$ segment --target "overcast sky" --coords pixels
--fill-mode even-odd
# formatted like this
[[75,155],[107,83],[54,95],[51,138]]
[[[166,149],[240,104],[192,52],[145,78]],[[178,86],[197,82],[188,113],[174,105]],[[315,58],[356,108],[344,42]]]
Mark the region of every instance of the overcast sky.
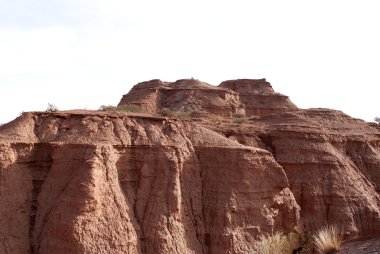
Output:
[[242,78],[266,78],[276,91],[288,95],[295,104],[302,108],[325,107],[341,110],[352,116],[370,121],[376,116],[380,116],[380,4],[378,0],[320,0],[316,1],[300,0],[259,1],[251,0],[217,1],[145,0],[0,0],[0,123],[5,123],[17,117],[22,111],[45,110],[48,103],[53,103],[60,109],[70,109],[79,108],[96,109],[103,104],[117,104],[123,95],[137,82],[158,78],[167,81],[193,77],[215,85],[224,80]]

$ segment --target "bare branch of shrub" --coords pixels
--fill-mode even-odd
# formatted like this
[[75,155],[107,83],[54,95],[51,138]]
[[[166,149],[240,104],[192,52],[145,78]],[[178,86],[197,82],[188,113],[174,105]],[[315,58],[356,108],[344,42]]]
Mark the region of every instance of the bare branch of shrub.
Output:
[[57,107],[58,106],[53,105],[55,104],[49,103],[48,102],[48,106],[45,111],[48,112],[55,112],[59,111]]

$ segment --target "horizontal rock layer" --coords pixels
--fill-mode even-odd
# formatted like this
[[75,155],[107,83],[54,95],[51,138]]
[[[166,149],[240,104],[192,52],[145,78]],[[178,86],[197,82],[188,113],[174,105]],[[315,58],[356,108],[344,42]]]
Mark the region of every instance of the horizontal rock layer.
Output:
[[119,103],[119,106],[134,104],[139,106],[144,112],[156,113],[165,108],[177,111],[183,111],[196,112],[205,111],[217,115],[228,117],[236,113],[244,113],[244,108],[239,99],[239,95],[235,92],[228,89],[216,87],[197,80],[189,79],[191,80],[179,80],[173,83],[156,80],[140,83],[133,87],[131,91],[123,97]]
[[124,95],[119,103],[119,106],[131,104],[140,106],[143,111],[154,113],[158,112],[164,108],[168,108],[178,111],[187,111],[194,112],[205,111],[212,114],[224,117],[229,117],[235,114],[250,116],[262,116],[281,113],[296,110],[297,108],[289,99],[287,96],[275,92],[268,81],[264,79],[252,80],[254,79],[244,79],[225,81],[216,87],[193,79],[187,80],[179,80],[175,82],[164,82],[160,80],[154,80],[140,83],[134,86],[128,94]]
[[380,198],[379,194],[380,176],[380,127],[376,124],[369,124],[361,120],[353,119],[339,111],[320,109],[295,111],[256,119],[250,125],[232,126],[209,126],[214,130],[229,138],[247,146],[260,147],[271,152],[276,160],[284,169],[289,180],[290,188],[301,208],[301,221],[307,232],[311,233],[323,226],[329,224],[336,225],[344,231],[344,237],[349,239],[380,236]]

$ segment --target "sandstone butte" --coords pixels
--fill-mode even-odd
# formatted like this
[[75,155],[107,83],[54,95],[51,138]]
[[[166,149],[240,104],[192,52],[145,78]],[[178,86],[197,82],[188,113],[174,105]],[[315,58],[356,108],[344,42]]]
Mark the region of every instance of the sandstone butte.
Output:
[[[193,79],[171,82],[154,80],[137,84],[120,100],[119,107],[136,105],[146,113],[78,110],[55,112],[29,112],[0,127],[0,254],[47,253],[182,253],[222,254],[227,253],[250,253],[261,237],[280,231],[286,233],[296,230],[311,233],[325,225],[336,225],[341,228],[346,240],[364,239],[380,237],[380,125],[353,118],[339,111],[327,109],[300,109],[286,96],[275,92],[265,79],[225,81],[216,87]],[[178,112],[174,117],[158,115],[163,109]]]

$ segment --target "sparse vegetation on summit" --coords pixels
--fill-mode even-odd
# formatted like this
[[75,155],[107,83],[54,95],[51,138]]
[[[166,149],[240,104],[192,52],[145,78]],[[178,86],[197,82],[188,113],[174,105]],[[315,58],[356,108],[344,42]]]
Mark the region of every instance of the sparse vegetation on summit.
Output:
[[126,112],[139,113],[143,113],[143,111],[140,106],[133,104],[124,104],[126,105],[118,106],[108,105],[104,105],[100,106],[99,110],[104,111],[117,111]]
[[166,108],[162,108],[158,113],[159,115],[167,117],[174,117],[176,113],[176,112],[170,109],[170,108],[164,107]]
[[158,113],[158,115],[166,117],[169,117],[181,119],[184,120],[193,118],[192,117],[192,112],[190,111],[184,111],[180,110],[178,111],[170,109],[165,107],[166,108],[162,108]]
[[111,105],[101,105],[98,110],[103,111],[113,111],[117,108],[115,106]]

